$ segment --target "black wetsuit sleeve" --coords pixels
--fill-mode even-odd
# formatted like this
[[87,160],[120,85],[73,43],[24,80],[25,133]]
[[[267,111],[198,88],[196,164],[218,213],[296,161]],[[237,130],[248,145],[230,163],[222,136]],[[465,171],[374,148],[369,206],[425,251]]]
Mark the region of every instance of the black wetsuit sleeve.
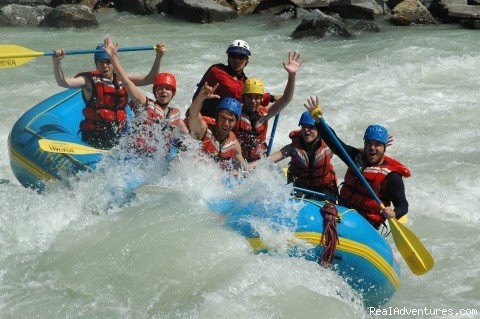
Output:
[[[322,138],[332,151],[335,154],[346,164],[348,165],[348,161],[343,155],[341,151],[337,146],[333,139],[329,135],[326,129],[322,128],[324,127],[318,123],[316,123],[316,127],[319,132],[321,138]],[[333,134],[338,140],[341,145],[352,160],[361,153],[357,148],[352,146],[345,144],[336,134],[334,130],[330,128]]]
[[406,198],[404,184],[402,176],[398,173],[394,172],[389,174],[387,178],[387,185],[388,195],[392,202],[394,207],[395,214],[396,220],[407,214],[408,210],[408,202]]

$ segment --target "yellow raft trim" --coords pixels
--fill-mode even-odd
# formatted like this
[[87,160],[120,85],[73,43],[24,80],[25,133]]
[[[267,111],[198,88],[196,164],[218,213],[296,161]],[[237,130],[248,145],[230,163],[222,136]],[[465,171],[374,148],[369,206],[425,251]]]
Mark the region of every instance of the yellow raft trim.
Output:
[[[398,275],[390,264],[375,251],[368,246],[358,242],[341,237],[339,240],[336,249],[354,254],[365,259],[382,272],[396,290],[398,288],[400,281]],[[293,235],[298,238],[304,240],[313,245],[319,245],[322,234],[314,232],[297,232]],[[267,247],[260,238],[247,238],[251,246],[255,250],[265,250]],[[294,244],[293,242],[289,242],[289,244]]]
[[10,137],[9,135],[8,142],[8,149],[10,157],[13,161],[30,173],[35,176],[40,180],[50,181],[51,180],[57,180],[57,178],[45,170],[40,166],[31,161],[27,158],[18,152],[14,149],[11,143]]

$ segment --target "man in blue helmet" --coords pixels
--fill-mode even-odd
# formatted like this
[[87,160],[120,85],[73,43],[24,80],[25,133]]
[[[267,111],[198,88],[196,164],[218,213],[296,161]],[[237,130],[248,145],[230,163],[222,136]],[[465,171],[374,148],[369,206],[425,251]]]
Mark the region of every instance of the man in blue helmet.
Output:
[[[82,111],[85,118],[80,125],[80,130],[82,134],[82,140],[92,146],[103,149],[108,149],[116,145],[119,139],[126,130],[126,125],[127,117],[125,109],[128,102],[128,96],[123,84],[116,75],[112,64],[107,53],[104,49],[104,45],[100,44],[96,48],[94,59],[96,70],[77,74],[74,78],[65,77],[60,62],[65,56],[65,51],[61,48],[56,49],[53,58],[54,75],[58,85],[65,88],[78,88],[82,89],[82,96],[85,102],[85,107]],[[128,75],[129,79],[138,86],[142,86],[152,84],[155,77],[159,71],[161,59],[166,50],[163,43],[156,44],[156,58],[149,73],[145,76],[133,75]]]
[[200,114],[200,110],[204,101],[208,99],[218,99],[221,97],[214,93],[219,84],[212,87],[205,83],[197,95],[192,102],[189,113],[189,123],[190,129],[195,139],[202,141],[202,151],[212,156],[215,161],[219,163],[222,169],[230,170],[236,167],[232,161],[234,158],[243,169],[249,170],[249,166],[242,155],[240,144],[232,131],[241,113],[242,106],[240,102],[234,98],[228,97],[224,98],[218,105],[214,119]]
[[[362,149],[347,145],[339,139],[340,143],[363,175],[386,208],[383,212],[359,178],[355,175],[354,170],[350,168],[346,172],[343,185],[340,191],[339,201],[340,205],[353,208],[365,217],[377,230],[386,218],[392,217],[398,219],[408,213],[408,202],[406,198],[403,177],[410,177],[410,171],[406,166],[385,154],[390,138],[386,128],[377,124],[368,126],[364,134],[364,145]],[[343,162],[348,163],[339,149],[323,127],[317,123],[316,125],[320,135],[335,154],[341,158]],[[318,96],[315,101],[312,97],[307,100],[308,104],[307,109],[320,111]]]
[[[338,196],[337,180],[333,165],[331,164],[332,152],[320,136],[315,124],[315,119],[306,111],[301,116],[298,124],[302,129],[290,132],[289,136],[292,142],[269,156],[269,159],[276,163],[288,157],[291,157],[287,173],[287,182],[291,183],[295,186],[330,195]],[[252,166],[255,166],[260,161],[255,161]]]

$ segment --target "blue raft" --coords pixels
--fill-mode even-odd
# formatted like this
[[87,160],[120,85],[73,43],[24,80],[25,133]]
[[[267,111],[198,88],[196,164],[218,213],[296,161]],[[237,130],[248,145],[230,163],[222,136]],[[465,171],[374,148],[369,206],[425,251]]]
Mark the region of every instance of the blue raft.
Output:
[[[87,146],[82,140],[78,128],[83,116],[81,111],[84,105],[80,90],[72,90],[61,92],[45,100],[26,112],[13,126],[8,139],[8,146],[12,171],[22,185],[42,190],[46,182],[60,179],[65,176],[71,176],[81,171],[92,171],[102,159],[102,154],[75,155],[44,151],[38,145],[39,138],[75,143]],[[337,225],[339,240],[336,250],[333,268],[356,290],[363,296],[365,306],[379,306],[388,302],[400,284],[400,270],[389,245],[366,220],[355,211],[337,206],[342,219]],[[241,204],[233,200],[223,200],[209,203],[210,208],[225,215],[228,226],[248,239],[253,248],[259,252],[268,250],[251,224],[251,218],[267,218],[272,225],[291,227],[296,237],[311,244],[307,250],[292,245],[288,252],[289,256],[300,257],[317,262],[323,251],[320,241],[323,230],[323,219],[319,209],[324,205],[323,201],[292,199],[294,203],[302,202],[301,208],[295,218],[290,217],[288,205],[280,204],[272,205],[267,208],[260,204],[252,203]]]
[[[332,266],[348,283],[352,287],[362,295],[365,307],[378,307],[388,302],[400,284],[400,269],[389,244],[365,219],[354,210],[337,205],[338,212],[341,217],[337,227],[339,238]],[[265,252],[269,249],[262,241],[259,235],[252,226],[251,217],[268,219],[271,225],[287,227],[292,230],[296,238],[306,241],[312,245],[307,249],[299,249],[296,245],[291,245],[288,252],[288,256],[299,257],[318,262],[323,251],[323,247],[320,243],[323,230],[323,219],[320,209],[326,202],[292,197],[290,201],[302,206],[296,217],[292,218],[287,205],[269,206],[268,208],[261,204],[251,203],[242,205],[233,200],[225,200],[209,203],[210,208],[225,215],[228,227],[237,231],[246,238],[257,252]]]
[[46,182],[60,179],[66,176],[71,176],[81,171],[89,171],[95,169],[96,164],[102,159],[102,153],[82,155],[56,153],[42,150],[39,146],[38,141],[44,139],[67,142],[89,146],[81,140],[79,129],[83,116],[81,111],[85,106],[80,89],[69,89],[54,95],[38,104],[21,116],[14,125],[9,135],[8,146],[11,168],[16,178],[24,186],[42,190]]

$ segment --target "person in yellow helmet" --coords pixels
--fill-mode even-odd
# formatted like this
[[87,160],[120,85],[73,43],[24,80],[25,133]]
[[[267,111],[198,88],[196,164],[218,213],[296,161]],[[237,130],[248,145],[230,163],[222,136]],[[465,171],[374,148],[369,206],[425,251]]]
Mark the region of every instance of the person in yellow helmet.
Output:
[[288,61],[283,63],[285,69],[288,73],[288,80],[283,94],[279,99],[269,106],[263,106],[262,103],[265,91],[263,81],[257,78],[250,78],[245,81],[242,94],[243,106],[241,115],[233,131],[240,143],[243,157],[249,162],[260,159],[264,154],[267,148],[266,142],[268,127],[268,120],[282,111],[289,103],[293,98],[296,74],[303,62],[299,62],[300,54],[296,52],[289,52],[288,57]]

